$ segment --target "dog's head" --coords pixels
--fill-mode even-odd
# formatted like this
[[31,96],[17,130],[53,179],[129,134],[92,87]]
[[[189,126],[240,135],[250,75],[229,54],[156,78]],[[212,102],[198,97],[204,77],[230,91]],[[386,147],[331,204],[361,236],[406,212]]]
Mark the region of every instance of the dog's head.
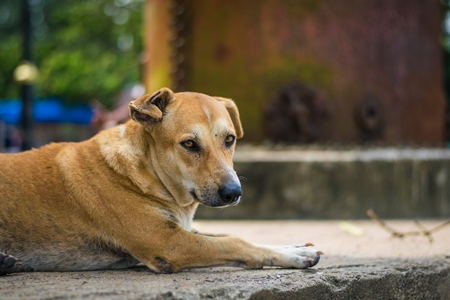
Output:
[[217,207],[238,204],[242,192],[239,180],[234,170],[232,161],[236,140],[244,136],[237,108],[233,101],[225,98],[208,96],[203,94],[186,92],[180,93],[173,93],[169,88],[164,88],[152,94],[143,96],[131,102],[129,106],[132,119],[143,126],[149,139],[151,163],[162,182],[182,207],[196,201],[208,206]]

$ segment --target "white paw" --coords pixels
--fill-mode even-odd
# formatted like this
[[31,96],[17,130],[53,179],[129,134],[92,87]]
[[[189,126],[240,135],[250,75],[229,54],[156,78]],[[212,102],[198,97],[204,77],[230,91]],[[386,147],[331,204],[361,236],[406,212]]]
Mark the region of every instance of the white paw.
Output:
[[277,257],[271,261],[272,265],[277,266],[288,268],[300,268],[302,269],[312,267],[318,263],[323,252],[313,248],[313,244],[309,243],[297,245],[277,246],[265,246],[268,248],[279,254],[278,260]]

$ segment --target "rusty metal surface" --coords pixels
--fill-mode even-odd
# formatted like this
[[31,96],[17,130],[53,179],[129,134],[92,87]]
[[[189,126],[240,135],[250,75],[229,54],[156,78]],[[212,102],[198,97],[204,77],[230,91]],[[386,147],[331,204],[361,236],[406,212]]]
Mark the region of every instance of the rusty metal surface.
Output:
[[[401,0],[300,1],[252,0],[247,1],[231,0],[173,0],[170,7],[156,7],[149,4],[159,0],[147,0],[147,9],[162,10],[153,12],[157,15],[170,12],[172,21],[166,23],[171,32],[169,39],[164,40],[147,28],[147,36],[153,46],[165,43],[170,46],[169,57],[170,64],[165,70],[171,79],[166,83],[178,90],[192,90],[234,98],[240,108],[247,141],[261,141],[268,138],[264,130],[270,120],[264,119],[264,113],[273,98],[287,85],[293,82],[300,82],[316,91],[323,100],[323,107],[328,113],[317,138],[300,138],[298,142],[313,141],[331,143],[375,142],[379,144],[442,145],[444,134],[444,97],[442,83],[441,51],[439,41],[440,34],[441,10],[439,1],[410,0],[407,4]],[[304,118],[299,123],[309,123]],[[147,86],[153,86],[151,79]]]
[[278,91],[268,104],[264,114],[264,132],[267,137],[276,142],[299,143],[306,143],[318,141],[323,137],[323,124],[326,120],[328,115],[320,95],[314,90],[298,82],[294,82],[283,87]]
[[143,64],[143,68],[142,75],[144,84],[148,92],[153,91],[165,86],[173,86],[170,71],[172,67],[172,62],[170,56],[172,51],[170,41],[172,34],[172,29],[170,26],[170,21],[172,17],[170,11],[170,1],[162,0],[147,0],[145,3],[144,21],[145,33],[144,37],[145,51],[142,56]]
[[189,71],[189,49],[191,16],[190,11],[192,5],[186,0],[172,0],[171,2],[170,11],[172,16],[170,25],[172,29],[172,35],[170,41],[172,47],[171,56],[171,69],[170,71],[173,84],[172,88],[176,91],[185,91],[187,86],[187,82]]

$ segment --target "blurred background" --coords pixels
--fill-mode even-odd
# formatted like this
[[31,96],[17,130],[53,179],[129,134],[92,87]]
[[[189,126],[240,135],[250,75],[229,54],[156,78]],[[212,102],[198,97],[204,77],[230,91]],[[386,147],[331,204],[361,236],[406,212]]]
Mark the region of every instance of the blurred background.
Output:
[[[448,100],[450,89],[450,4],[448,0],[358,0],[326,1],[304,0],[82,0],[72,1],[44,0],[2,0],[0,4],[0,152],[14,152],[40,146],[52,141],[78,141],[128,119],[127,103],[134,98],[166,86],[176,91],[190,90],[234,99],[240,110],[245,136],[240,144],[274,152],[279,150],[330,149],[410,148],[415,149],[432,148],[436,150],[425,155],[398,152],[380,170],[365,163],[386,160],[380,151],[366,161],[357,155],[342,165],[339,157],[324,164],[320,155],[312,159],[322,171],[311,171],[311,160],[307,166],[295,154],[287,163],[301,163],[301,172],[296,169],[283,182],[294,179],[298,182],[315,174],[336,174],[311,183],[309,187],[335,186],[322,198],[336,203],[336,209],[354,202],[376,205],[381,197],[390,203],[404,198],[404,207],[395,211],[385,203],[379,208],[391,216],[449,216],[449,155],[446,149],[450,140],[450,118]],[[249,184],[255,183],[253,200],[267,194],[266,186],[283,185],[258,176],[280,170],[277,164],[266,167],[252,155],[247,154],[237,158],[236,169],[250,173],[257,168],[259,173],[248,177]],[[433,209],[426,213],[420,206],[412,208],[409,202],[425,201]],[[365,180],[365,188],[355,179],[369,173],[375,177]],[[314,205],[306,208],[291,217],[310,215]],[[285,188],[275,196],[291,203]],[[341,182],[343,169],[348,168],[353,175]],[[358,206],[358,211],[348,217],[361,217],[364,213]],[[355,188],[363,189],[351,195],[345,192]],[[393,185],[399,176],[407,181]],[[377,189],[383,189],[382,197],[374,195]],[[289,192],[297,196],[307,190]],[[297,211],[288,204],[287,211]],[[316,217],[332,216],[330,212]],[[258,161],[256,167],[249,161]]]
[[[32,93],[32,101],[25,99],[27,105],[31,106],[31,120],[25,125],[27,130],[33,131],[31,135],[23,132],[21,137],[34,138],[24,148],[37,147],[52,141],[82,140],[94,134],[98,128],[92,124],[99,111],[113,110],[119,106],[136,85],[141,84],[141,68],[144,53],[143,42],[143,13],[145,6],[144,1],[128,0],[87,0],[75,1],[41,0],[2,0],[0,4],[0,122],[3,121],[3,142],[0,148],[4,151],[17,151],[17,144],[21,145],[16,130],[24,127],[22,99]],[[27,69],[26,60],[36,67],[37,76],[33,76],[33,72]]]

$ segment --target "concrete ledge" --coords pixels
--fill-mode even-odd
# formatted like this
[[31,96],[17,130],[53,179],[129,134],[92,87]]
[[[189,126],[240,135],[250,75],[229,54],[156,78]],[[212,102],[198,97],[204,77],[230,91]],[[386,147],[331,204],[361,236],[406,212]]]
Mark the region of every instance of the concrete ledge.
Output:
[[[350,224],[360,229],[358,234],[346,232],[339,221],[259,221],[255,222],[237,221],[218,222],[208,221],[195,222],[195,227],[205,232],[232,234],[254,243],[275,244],[293,244],[308,241],[314,242],[319,249],[325,252],[318,265],[311,269],[301,270],[267,268],[260,270],[244,270],[236,268],[210,268],[187,270],[177,274],[163,275],[154,274],[144,267],[115,271],[21,273],[0,277],[0,299],[6,299],[229,299],[393,299],[449,299],[450,291],[450,244],[448,240],[450,233],[450,225],[433,234],[434,242],[430,244],[425,237],[412,237],[401,239],[394,239],[376,224],[370,221],[355,221]],[[414,224],[409,221],[388,221],[391,226],[402,232],[415,230]],[[421,223],[429,229],[441,224],[442,220],[429,220]]]
[[378,261],[356,260],[335,257],[339,265],[309,270],[292,270],[268,269],[253,271],[248,271],[225,268],[197,270],[168,275],[156,275],[143,268],[135,268],[124,271],[104,271],[61,273],[34,273],[13,275],[0,279],[1,299],[177,299],[326,299],[447,299],[450,294],[450,259],[409,260],[382,260]]
[[235,153],[235,168],[238,174],[244,178],[242,182],[244,193],[241,203],[237,206],[219,210],[200,208],[197,217],[209,219],[275,219],[366,218],[366,210],[371,207],[384,218],[415,218],[450,217],[450,151],[427,149],[418,150],[404,149],[382,149],[353,151],[321,151],[301,150],[273,151],[243,148]]

